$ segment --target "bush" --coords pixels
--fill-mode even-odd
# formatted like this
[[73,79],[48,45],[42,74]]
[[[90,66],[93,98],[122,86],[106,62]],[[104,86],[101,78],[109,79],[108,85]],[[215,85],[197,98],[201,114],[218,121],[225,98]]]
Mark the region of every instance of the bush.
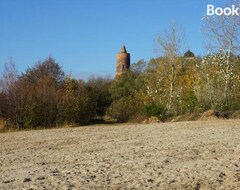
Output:
[[143,114],[149,117],[154,116],[160,118],[158,119],[163,119],[164,117],[164,108],[163,106],[158,104],[153,103],[151,104],[144,106],[143,110]]
[[216,108],[217,109],[221,111],[237,110],[240,110],[240,102],[232,102],[232,103],[228,105],[220,104],[222,105],[217,105]]
[[111,105],[107,111],[107,115],[115,119],[117,119],[118,122],[124,122],[128,121],[135,113],[136,111],[135,107],[136,108],[134,99],[130,97],[124,97],[117,100],[115,100]]

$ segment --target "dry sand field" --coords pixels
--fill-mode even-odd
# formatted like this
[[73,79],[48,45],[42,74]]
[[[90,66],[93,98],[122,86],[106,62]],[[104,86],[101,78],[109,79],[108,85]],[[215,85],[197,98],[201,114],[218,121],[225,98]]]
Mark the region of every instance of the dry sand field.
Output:
[[211,189],[240,189],[240,120],[216,120],[212,121],[204,121],[169,123],[149,124],[150,125],[137,124],[102,126],[96,126],[62,129],[41,130],[18,132],[4,133],[0,134],[0,189],[9,190],[14,189],[25,190],[36,189],[74,189],[94,189],[137,189],[191,189],[195,190],[204,189],[210,190]]

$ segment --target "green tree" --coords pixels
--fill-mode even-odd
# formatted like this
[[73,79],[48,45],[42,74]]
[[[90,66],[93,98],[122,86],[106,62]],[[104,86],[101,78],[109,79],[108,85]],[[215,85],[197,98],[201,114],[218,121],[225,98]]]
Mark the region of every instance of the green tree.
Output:
[[109,88],[112,82],[112,80],[108,78],[105,78],[99,77],[97,78],[90,78],[87,82],[86,84],[87,90],[95,110],[94,111],[96,114],[96,116],[100,116],[101,117],[105,115],[107,109],[111,104],[111,95],[109,91]]
[[137,82],[138,74],[134,73],[131,71],[125,71],[121,76],[116,78],[113,82],[110,88],[111,97],[113,101],[107,112],[110,116],[117,119],[118,121],[123,122],[127,121],[136,114],[139,109],[141,102],[138,102],[136,98],[135,99],[135,95],[141,84]]
[[80,81],[73,79],[72,80],[70,76],[67,76],[64,81],[61,90],[60,94],[59,92],[60,101],[58,105],[59,112],[58,117],[58,122],[61,124],[68,123],[73,124],[71,123],[80,124],[87,124],[95,115],[95,110],[94,103],[91,98],[89,94],[86,86],[83,81]]

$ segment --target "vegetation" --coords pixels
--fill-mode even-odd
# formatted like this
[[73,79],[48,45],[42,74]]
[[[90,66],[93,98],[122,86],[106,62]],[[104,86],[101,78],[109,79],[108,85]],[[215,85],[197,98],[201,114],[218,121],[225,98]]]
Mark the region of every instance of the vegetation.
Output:
[[124,122],[141,117],[157,116],[161,121],[173,116],[203,112],[209,109],[228,110],[240,110],[240,57],[232,56],[230,60],[233,68],[229,81],[227,100],[225,93],[225,80],[222,76],[222,64],[224,64],[224,57],[218,54],[214,54],[202,58],[177,56],[174,68],[175,73],[173,86],[166,69],[169,58],[163,57],[152,59],[147,63],[143,60],[132,65],[132,71],[127,71],[120,77],[113,80],[106,78],[91,78],[87,82],[71,78],[68,74],[66,77],[58,63],[51,57],[37,64],[32,68],[28,68],[25,73],[17,75],[15,67],[12,60],[5,66],[5,70],[1,80],[0,105],[0,115],[7,125],[19,129],[25,128],[56,127],[60,125],[73,124],[83,125],[88,123],[95,119],[108,115],[120,122]]
[[107,115],[121,122],[125,122],[138,117],[146,117],[155,116],[164,121],[168,117],[186,114],[202,112],[209,109],[228,110],[240,110],[240,59],[236,56],[232,56],[230,60],[233,68],[229,80],[227,98],[226,100],[225,87],[226,82],[222,74],[222,66],[225,60],[222,55],[216,54],[200,58],[193,57],[188,58],[177,56],[174,68],[175,73],[173,86],[172,81],[166,71],[166,61],[168,64],[168,58],[162,57],[152,59],[147,63],[142,60],[132,65],[132,71],[127,71],[121,76],[113,80],[106,78],[91,78],[87,82],[71,78],[69,75],[65,76],[59,64],[51,57],[37,64],[32,68],[28,68],[25,73],[18,75],[12,60],[5,66],[5,70],[1,79],[0,106],[0,115],[7,125],[19,129],[25,128],[56,127],[60,125],[71,124],[76,124],[80,125],[89,123],[93,120]]

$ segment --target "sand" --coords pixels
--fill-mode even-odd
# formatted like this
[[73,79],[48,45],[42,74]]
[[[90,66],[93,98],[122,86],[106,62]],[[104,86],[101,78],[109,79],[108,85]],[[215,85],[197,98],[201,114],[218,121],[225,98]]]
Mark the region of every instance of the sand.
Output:
[[202,189],[229,189],[240,189],[240,120],[216,120],[212,121],[204,121],[169,123],[149,124],[138,124],[103,126],[81,127],[77,128],[42,130],[5,133],[0,134],[0,189],[8,190],[13,189],[50,189],[95,189],[189,189],[197,190]]

